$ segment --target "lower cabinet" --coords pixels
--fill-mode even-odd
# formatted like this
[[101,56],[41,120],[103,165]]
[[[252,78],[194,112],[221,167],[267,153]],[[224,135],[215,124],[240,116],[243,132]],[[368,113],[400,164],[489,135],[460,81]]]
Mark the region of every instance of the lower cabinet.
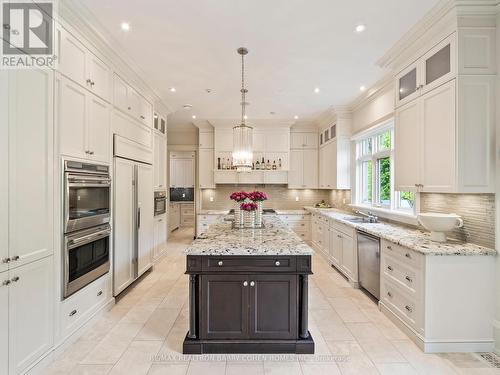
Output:
[[180,227],[181,221],[180,203],[171,203],[169,204],[168,217],[168,225],[169,231],[172,231]]
[[250,338],[261,339],[292,339],[298,336],[297,299],[297,275],[201,275],[201,303],[206,307],[202,309],[201,324],[201,339],[246,339]]
[[[0,374],[7,373],[4,366],[8,363],[9,374],[20,374],[49,351],[53,345],[54,325],[54,282],[53,257],[51,256],[42,259],[3,273],[3,278],[0,282],[0,316],[4,318],[1,322],[2,334],[0,340],[0,348],[4,349],[8,339],[8,348],[0,351]],[[4,360],[3,356],[7,356],[8,352],[8,361]]]
[[6,280],[8,280],[8,271],[4,271],[6,272],[0,273],[0,375],[8,375],[8,365],[9,363],[8,358],[9,350],[8,352],[9,336],[8,337],[9,328],[8,313],[9,307],[8,303],[9,293],[9,286],[1,284]]
[[165,250],[167,238],[167,231],[166,214],[154,217],[154,251],[153,258],[156,260],[162,255]]

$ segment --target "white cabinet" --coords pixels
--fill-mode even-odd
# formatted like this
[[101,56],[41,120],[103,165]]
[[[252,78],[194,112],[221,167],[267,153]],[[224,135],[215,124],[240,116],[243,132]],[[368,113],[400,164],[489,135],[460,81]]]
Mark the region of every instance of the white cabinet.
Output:
[[151,267],[153,254],[154,241],[153,226],[154,209],[153,192],[153,171],[152,166],[144,164],[137,164],[137,185],[138,225],[138,248],[137,252],[138,272],[138,276],[142,275],[145,271]]
[[202,233],[205,233],[207,229],[208,229],[210,225],[220,220],[223,215],[213,214],[208,215],[206,214],[199,214],[201,215],[197,215],[197,225],[196,236],[198,236]]
[[200,149],[198,155],[199,187],[204,189],[209,188],[215,188],[214,175],[214,149]]
[[148,127],[152,127],[153,121],[153,107],[151,103],[134,89],[134,88],[125,82],[121,77],[114,73],[113,82],[114,102],[114,106],[121,110]]
[[290,168],[288,176],[288,188],[305,188],[316,189],[318,186],[318,151],[314,149],[306,149],[302,150],[291,150],[290,155]]
[[319,189],[350,189],[350,140],[348,136],[338,136],[328,142],[323,144],[319,150]]
[[10,280],[9,278],[9,274],[7,271],[0,273],[0,375],[7,375],[9,368],[9,362],[8,358],[9,354],[9,330],[9,306],[8,302],[9,294],[9,286],[3,284],[6,280]]
[[154,250],[153,259],[156,260],[163,254],[166,249],[167,233],[167,223],[166,214],[165,214],[154,217]]
[[180,204],[171,202],[169,205],[168,216],[168,225],[169,231],[172,231],[180,227],[181,221]]
[[59,149],[61,154],[67,156],[109,163],[111,155],[110,142],[110,111],[109,104],[64,77],[61,77],[56,80],[56,106],[58,110],[57,119],[59,134]]
[[60,49],[58,56],[58,70],[68,78],[105,100],[110,102],[110,84],[111,70],[107,64],[89,50],[66,30],[59,29],[58,33]]
[[419,59],[399,73],[396,77],[396,106],[398,107],[415,99],[421,95],[426,93],[456,77],[456,53],[455,42],[456,36],[453,34],[435,46]]
[[181,202],[179,203],[180,211],[180,226],[183,227],[190,227],[194,226],[194,204],[191,202]]
[[290,132],[290,149],[302,149],[304,148],[309,149],[318,149],[318,132]]
[[50,256],[9,271],[9,296],[8,300],[9,318],[9,362],[10,374],[20,374],[34,362],[46,353],[53,346],[54,324],[54,279],[53,258]]
[[279,214],[278,217],[292,230],[304,241],[311,241],[311,214],[303,213],[305,214]]
[[329,252],[330,260],[336,268],[340,268],[342,264],[342,258],[343,254],[342,245],[342,239],[341,235],[339,231],[331,227],[330,234],[330,243]]
[[212,132],[200,131],[199,134],[199,148],[202,149],[213,149],[214,147],[214,133]]
[[169,179],[170,183],[170,187],[175,188],[190,188],[194,187],[194,173],[195,169],[194,158],[194,154],[191,154],[189,158],[186,158],[182,156],[178,157],[173,153],[171,153],[170,160],[170,174]]
[[154,159],[153,163],[154,171],[154,189],[166,189],[166,157],[167,159],[166,150],[166,140],[164,135],[160,133],[155,132],[153,140],[154,146]]

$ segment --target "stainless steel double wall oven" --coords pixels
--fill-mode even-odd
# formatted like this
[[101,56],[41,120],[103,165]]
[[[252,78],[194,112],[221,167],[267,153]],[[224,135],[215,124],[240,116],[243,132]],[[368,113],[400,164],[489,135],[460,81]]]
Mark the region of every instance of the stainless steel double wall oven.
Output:
[[65,160],[64,165],[64,178],[63,227],[64,231],[63,242],[63,272],[64,280],[63,293],[64,299],[108,272],[110,267],[110,241],[111,229],[110,225],[111,197],[111,182],[109,166]]

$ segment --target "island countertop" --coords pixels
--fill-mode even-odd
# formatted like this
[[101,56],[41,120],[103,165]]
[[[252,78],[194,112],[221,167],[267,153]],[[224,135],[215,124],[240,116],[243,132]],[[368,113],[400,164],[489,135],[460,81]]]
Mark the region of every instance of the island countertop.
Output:
[[197,237],[189,247],[184,251],[188,255],[214,255],[218,256],[227,255],[246,255],[263,256],[268,255],[272,256],[285,255],[312,255],[314,252],[303,240],[290,229],[275,215],[267,215],[263,217],[264,224],[264,228],[254,229],[233,229],[231,221],[220,221],[212,224],[206,232]]

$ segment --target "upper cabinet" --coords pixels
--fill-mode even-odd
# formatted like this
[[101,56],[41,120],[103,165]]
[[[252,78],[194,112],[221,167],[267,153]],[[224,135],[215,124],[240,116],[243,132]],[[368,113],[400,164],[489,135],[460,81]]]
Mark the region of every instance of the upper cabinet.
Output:
[[[395,77],[398,88],[395,118],[395,190],[408,191],[452,193],[493,193],[495,178],[495,102],[496,98],[495,51],[495,35],[492,28],[473,27],[468,23],[468,27],[461,28],[430,49],[415,63]],[[458,37],[458,42],[456,47],[454,42]]]
[[290,132],[290,149],[318,149],[318,132]]
[[194,188],[195,172],[195,156],[193,152],[181,152],[170,152],[170,162],[169,183],[171,188]]
[[111,69],[104,61],[88,49],[77,39],[64,29],[59,28],[57,32],[59,40],[58,69],[65,76],[107,101],[111,100],[110,90],[111,84]]
[[166,152],[166,138],[161,134],[155,132],[153,138],[154,148],[153,146],[154,156],[153,162],[154,172],[154,188],[157,190],[166,188],[166,161],[167,157]]
[[214,147],[214,132],[212,131],[200,131],[199,134],[199,148],[202,149],[213,149]]
[[116,107],[150,128],[153,123],[153,108],[152,104],[132,87],[125,82],[121,77],[114,73],[113,81],[114,101],[115,108]]
[[305,131],[301,132],[290,132],[290,144],[291,148],[290,155],[290,163],[288,183],[288,187],[291,188],[304,189],[302,188],[314,189],[318,188],[318,132],[314,131],[308,132]]
[[418,97],[452,79],[456,76],[456,41],[455,34],[452,34],[431,49],[419,59],[400,72],[396,77],[396,106],[402,105]]
[[154,129],[160,133],[165,135],[167,131],[167,122],[166,118],[162,115],[158,113],[155,112],[153,115],[153,125]]

